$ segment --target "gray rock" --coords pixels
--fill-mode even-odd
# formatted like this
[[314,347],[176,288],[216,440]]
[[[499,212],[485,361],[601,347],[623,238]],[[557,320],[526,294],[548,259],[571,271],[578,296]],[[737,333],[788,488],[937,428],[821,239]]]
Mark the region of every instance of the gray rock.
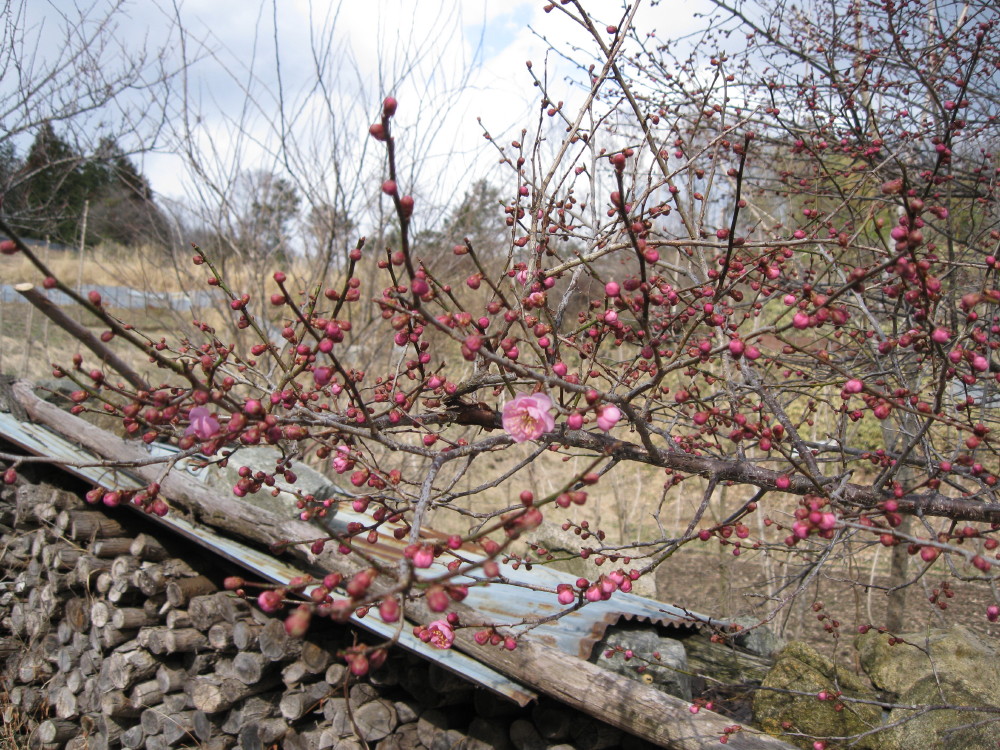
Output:
[[[1000,665],[996,651],[962,626],[957,625],[948,630],[932,630],[925,633],[901,635],[902,642],[889,645],[889,635],[872,631],[856,639],[861,665],[877,687],[896,695],[899,703],[906,705],[950,705],[996,707],[1000,688]],[[900,725],[879,735],[888,750],[918,747],[925,748],[944,747],[968,750],[997,747],[1000,742],[1000,725],[985,720],[993,715],[971,711],[940,710],[915,715],[913,711],[895,709],[889,713],[888,723],[904,720]]]
[[[686,651],[681,641],[662,636],[652,627],[640,628],[609,628],[605,636],[595,647],[590,661],[604,668],[653,686],[669,694],[688,700],[692,698],[691,677],[689,673]],[[630,658],[624,653],[627,649],[634,655]]]
[[735,637],[736,644],[750,652],[762,657],[769,658],[780,651],[787,645],[787,641],[774,633],[767,625],[761,625],[760,620],[751,616],[743,616],[732,620],[735,624],[740,626],[744,629]]
[[[839,690],[846,696],[874,700],[878,698],[855,674],[824,657],[803,642],[792,641],[779,654],[776,661],[753,698],[753,714],[755,723],[767,732],[806,750],[812,750],[814,738],[854,736],[878,728],[881,724],[882,710],[876,705],[837,701],[832,695]],[[881,735],[870,735],[850,747],[860,748],[883,748]],[[830,699],[820,701],[817,696],[822,690],[830,693]]]

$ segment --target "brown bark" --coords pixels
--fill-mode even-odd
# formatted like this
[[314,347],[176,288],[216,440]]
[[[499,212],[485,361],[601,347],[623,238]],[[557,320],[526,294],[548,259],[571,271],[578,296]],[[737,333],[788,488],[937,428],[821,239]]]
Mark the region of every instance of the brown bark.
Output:
[[236,703],[246,698],[269,689],[275,684],[276,680],[265,680],[252,685],[248,685],[238,680],[221,678],[216,676],[201,676],[189,681],[185,686],[185,690],[190,696],[194,707],[208,714],[212,714],[232,708]]
[[235,647],[241,651],[245,651],[257,648],[259,634],[263,627],[262,625],[244,620],[241,620],[234,623],[233,638]]
[[225,622],[219,622],[211,626],[207,632],[207,636],[210,647],[217,652],[228,652],[234,650],[233,635],[233,626]]
[[305,641],[303,645],[300,659],[304,665],[307,671],[313,674],[319,674],[324,673],[331,661],[332,657],[330,651],[324,647],[309,641]]
[[289,637],[285,630],[283,621],[277,620],[272,620],[264,626],[258,637],[258,643],[262,654],[273,661],[281,661],[296,658],[302,649],[302,641]]
[[130,546],[130,553],[134,556],[142,560],[159,562],[167,559],[170,555],[169,551],[158,541],[148,534],[141,533],[134,538]]
[[206,631],[216,623],[223,620],[223,600],[230,595],[224,592],[200,595],[191,598],[187,605],[187,610],[193,626],[199,630]]
[[90,551],[95,557],[111,559],[116,558],[122,555],[129,555],[132,539],[128,537],[111,537],[109,538],[96,539],[91,546]]
[[251,685],[261,681],[272,662],[260,652],[245,651],[237,654],[234,658],[232,664],[234,676],[243,683]]
[[108,517],[99,511],[87,510],[69,510],[64,512],[67,516],[69,535],[71,539],[79,541],[89,541],[93,539],[117,536],[125,533],[124,527],[116,520]]
[[78,726],[74,722],[60,719],[46,720],[39,724],[34,737],[38,742],[45,743],[64,743],[76,735],[79,730]]
[[211,580],[204,576],[194,576],[196,577],[182,578],[169,582],[166,587],[167,599],[173,607],[184,608],[192,598],[214,592],[218,589]]

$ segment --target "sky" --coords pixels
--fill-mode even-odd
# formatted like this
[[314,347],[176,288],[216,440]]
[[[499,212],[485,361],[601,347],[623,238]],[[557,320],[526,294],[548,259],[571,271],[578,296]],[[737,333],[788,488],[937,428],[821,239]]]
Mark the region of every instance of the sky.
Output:
[[[216,182],[226,182],[240,168],[281,169],[276,146],[283,131],[305,157],[304,169],[324,161],[318,152],[333,147],[334,137],[352,154],[365,147],[364,130],[376,118],[383,93],[391,93],[399,99],[398,123],[406,130],[411,154],[447,182],[464,178],[496,160],[477,122],[479,117],[495,136],[509,138],[526,122],[530,128],[538,97],[524,66],[531,59],[537,73],[547,68],[555,92],[569,99],[578,94],[560,80],[573,72],[571,63],[547,52],[550,43],[562,49],[587,40],[560,12],[545,13],[540,0],[308,0],[120,0],[121,12],[115,14],[111,41],[125,50],[165,50],[168,64],[176,68],[183,51],[190,61],[185,73],[173,80],[168,127],[157,128],[158,151],[136,156],[157,195],[179,199],[191,193],[199,179],[188,161],[179,156],[185,114],[205,172]],[[683,35],[699,24],[693,15],[705,3],[674,1],[642,7],[638,26]],[[82,8],[106,9],[113,0],[26,0],[24,22],[32,28],[54,27],[62,14],[72,18]],[[624,9],[620,0],[586,0],[586,8],[603,25],[618,22]],[[316,87],[316,49],[326,54],[323,90]],[[58,34],[45,34],[41,47],[60,44]],[[392,74],[404,68],[409,71],[397,85]],[[284,102],[285,121],[278,117],[279,99]]]

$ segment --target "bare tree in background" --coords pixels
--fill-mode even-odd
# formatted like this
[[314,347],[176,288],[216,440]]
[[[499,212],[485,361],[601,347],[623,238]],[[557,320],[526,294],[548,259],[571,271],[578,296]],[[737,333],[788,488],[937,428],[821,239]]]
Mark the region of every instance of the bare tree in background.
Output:
[[[191,38],[182,8],[176,15],[185,67],[180,97],[170,119],[172,150],[183,155],[186,165],[185,224],[212,241],[202,248],[210,260],[217,252],[239,260],[247,275],[245,286],[232,292],[266,299],[265,282],[273,269],[277,246],[259,224],[263,216],[247,210],[248,172],[262,175],[284,195],[297,197],[294,216],[287,211],[269,212],[273,220],[281,213],[281,264],[307,289],[325,280],[332,284],[338,275],[373,271],[377,258],[370,252],[359,265],[348,258],[363,233],[372,247],[384,247],[387,237],[398,234],[398,223],[388,197],[364,186],[380,185],[387,157],[367,135],[372,103],[410,83],[422,96],[419,122],[402,127],[397,137],[400,143],[399,179],[412,186],[421,205],[437,207],[419,219],[422,226],[434,228],[463,194],[464,185],[445,185],[429,169],[439,169],[450,154],[434,152],[436,135],[457,94],[465,87],[473,69],[472,59],[454,67],[446,63],[436,39],[406,35],[397,38],[375,27],[377,69],[368,73],[338,29],[342,2],[313,12],[308,50],[286,48],[282,43],[284,27],[277,3],[260,3],[253,58],[233,60],[218,40]],[[196,80],[202,65],[219,67],[225,80],[216,90],[199,89]],[[437,19],[440,29],[463,33],[459,9]],[[371,318],[355,322],[354,334],[363,340]],[[188,247],[192,236],[177,236],[175,248]],[[228,96],[226,107],[216,108],[216,96]],[[273,194],[262,202],[276,208]],[[257,188],[273,193],[260,179]],[[207,111],[202,102],[213,102]]]
[[[0,197],[12,198],[41,172],[39,168],[27,168],[16,160],[16,151],[26,151],[28,140],[47,128],[69,146],[54,163],[46,163],[43,168],[67,174],[92,161],[101,160],[107,143],[115,143],[120,160],[155,146],[171,102],[171,84],[179,62],[171,52],[171,18],[164,17],[159,45],[147,39],[128,40],[121,27],[129,22],[127,4],[121,0],[99,3],[69,3],[5,0],[0,17]],[[30,208],[35,215],[58,210],[58,206],[35,205]],[[19,217],[11,212],[17,201],[5,200],[5,211],[16,225]]]

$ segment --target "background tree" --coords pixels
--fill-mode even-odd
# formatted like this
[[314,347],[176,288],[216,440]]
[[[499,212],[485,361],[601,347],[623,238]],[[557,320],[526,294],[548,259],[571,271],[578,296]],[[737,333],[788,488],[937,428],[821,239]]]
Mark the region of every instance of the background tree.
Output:
[[85,205],[89,206],[86,243],[91,244],[107,241],[128,245],[162,238],[163,218],[153,200],[153,195],[146,179],[112,138],[103,138],[94,154],[85,158],[56,134],[50,123],[39,130],[23,163],[19,163],[10,178],[18,184],[6,202],[7,209],[13,220],[23,228],[26,235],[40,238],[49,237],[61,242],[72,243],[79,239]]
[[[6,0],[0,6],[0,148],[4,156],[4,167],[0,169],[0,191],[8,218],[33,237],[48,234],[63,241],[77,241],[84,193],[99,202],[94,193],[117,181],[124,192],[103,197],[116,202],[125,215],[101,225],[101,230],[124,233],[110,238],[123,242],[162,228],[160,219],[150,203],[151,197],[129,156],[155,145],[156,136],[173,101],[168,83],[177,71],[171,60],[171,19],[165,18],[159,29],[165,39],[162,46],[152,43],[137,46],[116,37],[118,27],[128,9],[123,1],[83,4]],[[113,168],[117,175],[112,181],[107,172]],[[103,166],[88,166],[103,161]]]

